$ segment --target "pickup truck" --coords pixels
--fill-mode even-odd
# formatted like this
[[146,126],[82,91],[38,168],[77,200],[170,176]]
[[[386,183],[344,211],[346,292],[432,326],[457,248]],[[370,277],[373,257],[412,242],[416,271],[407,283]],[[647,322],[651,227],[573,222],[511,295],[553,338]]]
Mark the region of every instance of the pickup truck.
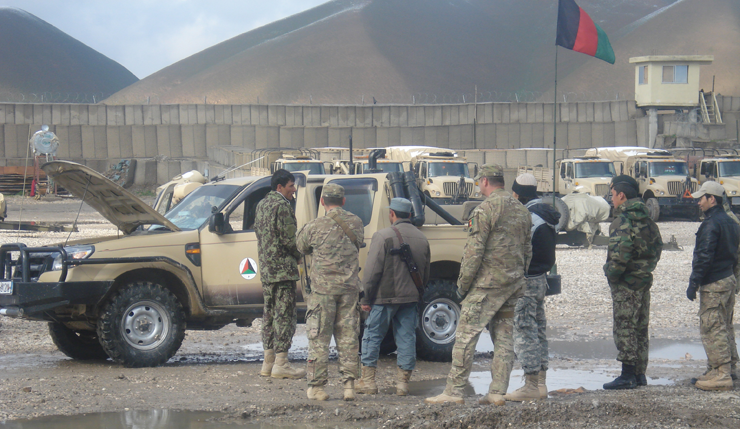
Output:
[[[0,245],[0,315],[49,322],[50,336],[61,351],[73,359],[111,359],[129,367],[151,367],[165,363],[178,351],[187,330],[215,330],[231,323],[246,327],[262,315],[263,301],[256,236],[253,228],[256,204],[270,191],[271,177],[243,177],[206,183],[196,188],[164,216],[127,191],[86,166],[66,161],[53,161],[42,166],[43,170],[58,183],[99,212],[119,229],[119,235],[68,242],[65,246],[29,247],[21,243]],[[449,362],[460,312],[456,285],[466,234],[462,225],[423,225],[423,219],[418,224],[429,240],[432,260],[431,277],[419,306],[420,319],[417,329],[417,352],[421,359]],[[319,202],[322,187],[330,182],[344,186],[347,203],[345,208],[359,216],[365,225],[365,240],[368,244],[374,232],[389,226],[387,205],[400,188],[392,184],[386,174],[340,175],[307,175],[297,171],[295,211],[299,227],[325,213]],[[298,289],[299,318],[304,317],[306,306],[302,293],[306,281],[303,276]],[[367,247],[360,250],[361,267],[365,263]]]

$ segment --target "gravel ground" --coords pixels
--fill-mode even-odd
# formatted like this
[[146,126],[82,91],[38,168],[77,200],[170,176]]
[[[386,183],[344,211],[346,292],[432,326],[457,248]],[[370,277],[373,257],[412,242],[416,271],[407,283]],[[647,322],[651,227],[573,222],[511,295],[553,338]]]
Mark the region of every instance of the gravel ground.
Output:
[[[96,363],[71,361],[56,350],[47,333],[45,324],[0,317],[0,420],[52,415],[161,408],[226,412],[223,421],[233,423],[337,423],[349,427],[548,427],[740,427],[740,396],[734,392],[701,392],[690,386],[688,379],[702,372],[706,360],[688,354],[651,360],[648,376],[652,380],[665,380],[674,384],[620,392],[592,391],[556,396],[544,402],[489,407],[477,405],[477,396],[467,398],[466,406],[423,406],[421,398],[440,392],[450,364],[419,362],[413,378],[418,383],[407,398],[383,394],[348,403],[333,399],[322,405],[305,400],[305,381],[275,381],[259,377],[259,320],[251,328],[238,328],[232,325],[215,332],[188,331],[183,347],[169,363],[159,368],[129,369],[108,361]],[[558,270],[562,277],[562,294],[547,298],[549,339],[566,345],[566,351],[552,356],[551,371],[618,374],[617,362],[603,353],[611,339],[611,298],[601,269],[607,252],[602,248],[585,249],[558,247]],[[654,342],[699,343],[697,305],[684,297],[690,271],[694,236],[699,224],[688,222],[660,222],[664,242],[674,236],[684,251],[665,251],[655,273],[651,310],[651,338]],[[23,201],[24,219],[52,222],[72,222],[77,215],[80,200],[62,199],[35,201]],[[78,220],[80,231],[71,235],[71,239],[113,234],[117,231],[89,207],[83,206]],[[34,246],[63,242],[70,233],[1,232],[0,243],[21,242]],[[380,386],[391,387],[392,357],[380,359]],[[330,396],[339,397],[336,361],[330,365]],[[491,353],[479,353],[473,371],[486,371]],[[20,197],[9,197],[9,219],[18,219]],[[305,359],[305,350],[295,345],[290,354],[293,359]],[[576,349],[588,349],[584,357],[573,357]],[[518,387],[522,381],[514,376],[511,386]],[[574,376],[572,388],[583,382]],[[304,335],[303,326],[299,326],[297,336]]]

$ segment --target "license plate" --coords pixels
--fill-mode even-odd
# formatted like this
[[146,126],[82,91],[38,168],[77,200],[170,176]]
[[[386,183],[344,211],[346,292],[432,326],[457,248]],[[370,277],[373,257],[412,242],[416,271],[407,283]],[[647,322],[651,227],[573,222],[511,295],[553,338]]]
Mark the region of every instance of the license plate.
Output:
[[13,285],[12,281],[0,281],[0,294],[12,294],[13,290]]

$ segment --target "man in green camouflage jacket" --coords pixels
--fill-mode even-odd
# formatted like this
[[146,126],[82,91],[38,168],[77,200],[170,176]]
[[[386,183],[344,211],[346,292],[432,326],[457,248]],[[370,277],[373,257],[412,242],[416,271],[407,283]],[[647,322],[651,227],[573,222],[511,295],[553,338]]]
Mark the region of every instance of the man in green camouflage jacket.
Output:
[[466,294],[463,302],[452,355],[452,365],[444,392],[440,395],[426,399],[425,403],[438,404],[449,402],[464,404],[464,390],[471,371],[476,344],[483,329],[488,327],[494,347],[494,354],[491,365],[492,382],[489,387],[489,393],[478,402],[482,404],[505,405],[504,395],[507,391],[514,360],[513,325],[516,304],[526,283],[525,276],[532,256],[531,239],[531,215],[523,205],[504,189],[503,168],[497,165],[484,165],[477,177],[481,192],[488,198],[473,210],[468,223],[468,237],[464,250],[457,285],[462,294]]
[[280,169],[273,174],[271,182],[271,191],[257,205],[254,229],[258,240],[258,254],[264,302],[262,332],[264,360],[260,375],[268,377],[297,379],[305,376],[305,371],[291,368],[288,364],[288,353],[296,327],[296,281],[300,279],[297,262],[300,255],[296,246],[297,221],[290,203],[296,191],[295,178],[290,172]]
[[635,179],[625,174],[614,178],[611,185],[612,202],[615,208],[615,218],[610,226],[610,236],[606,263],[603,268],[610,287],[613,303],[613,334],[618,353],[617,360],[622,362],[622,373],[614,381],[604,384],[604,389],[630,389],[648,384],[645,374],[648,363],[650,290],[653,278],[652,274],[660,258],[663,244],[658,226],[650,219],[647,208],[639,196],[639,187]]
[[330,183],[323,187],[320,201],[327,213],[305,225],[298,234],[297,249],[305,255],[313,254],[310,271],[311,291],[307,298],[306,330],[309,342],[309,353],[307,365],[308,390],[307,395],[309,399],[324,401],[329,398],[324,389],[328,379],[329,345],[333,334],[339,356],[339,369],[344,390],[343,400],[350,401],[355,399],[354,380],[358,378],[359,326],[359,294],[360,288],[358,251],[364,241],[364,227],[361,218],[342,208],[345,202],[343,186]]

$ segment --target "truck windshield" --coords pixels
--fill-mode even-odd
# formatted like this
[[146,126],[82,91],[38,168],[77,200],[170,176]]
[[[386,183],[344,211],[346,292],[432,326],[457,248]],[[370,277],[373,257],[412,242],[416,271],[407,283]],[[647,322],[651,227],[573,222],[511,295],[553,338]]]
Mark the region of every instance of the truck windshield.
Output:
[[720,177],[740,176],[740,161],[724,161],[719,163],[719,173]]
[[428,177],[451,176],[459,177],[462,176],[468,178],[470,177],[468,167],[468,165],[463,163],[443,162],[429,162],[429,170]]
[[614,167],[612,162],[583,162],[575,164],[576,168],[575,175],[576,178],[584,178],[607,177],[613,177],[616,175]]
[[184,198],[177,206],[164,216],[182,230],[192,230],[197,229],[203,225],[209,218],[212,212],[212,207],[219,207],[232,195],[240,189],[240,186],[230,185],[220,185],[216,186],[203,186],[195,190]]
[[687,164],[684,162],[650,162],[650,176],[686,176],[688,173]]
[[295,162],[291,163],[284,163],[282,168],[286,170],[291,172],[298,171],[307,171],[311,174],[325,174],[325,171],[323,163],[315,162]]
[[344,187],[345,195],[345,202],[344,209],[358,216],[362,220],[364,227],[370,223],[373,211],[373,201],[378,188],[377,180],[370,178],[358,178],[354,179],[350,178],[348,179],[340,179],[332,180],[330,183],[338,184]]
[[[383,162],[385,163],[377,162],[377,169],[387,173],[394,172],[403,172],[403,168],[401,163],[391,162]],[[363,172],[367,172],[369,169],[369,164],[363,164]]]

